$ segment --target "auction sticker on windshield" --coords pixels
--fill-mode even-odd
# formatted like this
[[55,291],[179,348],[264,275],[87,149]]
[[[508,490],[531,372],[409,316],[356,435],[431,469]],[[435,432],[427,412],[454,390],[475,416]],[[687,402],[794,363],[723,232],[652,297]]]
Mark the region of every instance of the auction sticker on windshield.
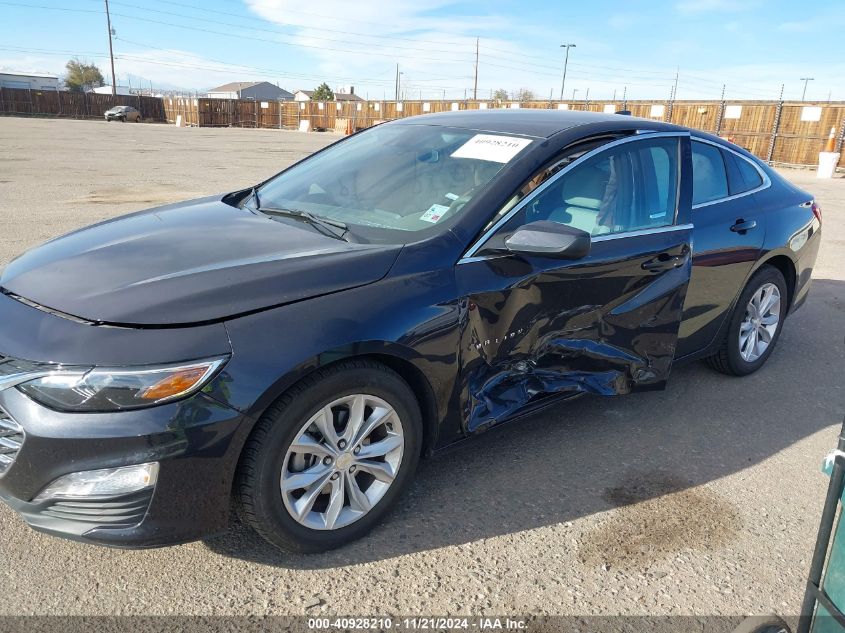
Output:
[[450,155],[455,158],[467,158],[502,163],[507,163],[525,147],[531,143],[531,139],[501,135],[477,134]]
[[446,211],[448,211],[449,207],[444,205],[434,204],[420,217],[421,220],[432,223],[437,223],[442,218]]

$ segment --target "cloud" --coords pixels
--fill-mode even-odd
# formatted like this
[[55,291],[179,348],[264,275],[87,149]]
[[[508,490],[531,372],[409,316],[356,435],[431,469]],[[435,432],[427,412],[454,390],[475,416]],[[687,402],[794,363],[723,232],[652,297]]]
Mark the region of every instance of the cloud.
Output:
[[459,14],[464,5],[451,0],[373,0],[356,4],[343,0],[324,0],[314,6],[314,12],[304,12],[302,3],[291,0],[245,0],[251,11],[263,19],[290,30],[301,55],[313,60],[318,70],[328,76],[357,77],[359,95],[368,92],[372,98],[392,98],[397,62],[408,94],[412,98],[442,96],[444,89],[450,98],[462,98],[465,89],[471,97],[475,59],[476,34],[482,33],[482,68],[489,78],[495,72],[499,84],[511,86],[530,84],[535,77],[519,70],[524,61],[515,69],[511,54],[521,52],[510,40],[489,35],[498,31],[520,32],[507,18],[482,11],[477,14]]
[[683,0],[675,5],[676,10],[683,14],[696,14],[716,12],[731,13],[744,11],[754,8],[760,4],[759,0]]

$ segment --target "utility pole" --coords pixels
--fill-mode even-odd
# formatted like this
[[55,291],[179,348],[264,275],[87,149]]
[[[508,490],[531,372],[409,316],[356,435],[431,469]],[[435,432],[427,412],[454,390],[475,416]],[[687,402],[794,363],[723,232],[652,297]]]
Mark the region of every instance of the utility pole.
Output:
[[623,86],[622,108],[623,110],[627,110],[627,86]]
[[399,99],[399,65],[397,62],[396,66],[395,87],[395,100],[398,101]]
[[110,20],[110,15],[109,11],[108,0],[105,0],[105,8],[107,19],[107,24],[109,39],[110,60],[112,80],[112,95],[116,96],[116,83],[114,65],[114,61],[112,39],[113,33]]
[[807,87],[808,82],[814,80],[814,78],[810,77],[804,77],[804,78],[799,79],[804,82],[804,87],[803,89],[801,101],[803,102],[805,99]]
[[562,44],[559,46],[565,48],[565,61],[563,71],[561,87],[560,96],[560,100],[562,101],[564,97],[564,92],[565,80],[568,62],[569,49],[577,46],[574,44]]
[[477,100],[478,71],[479,61],[479,39],[477,36],[476,43],[476,52],[475,67],[474,78],[473,101]]
[[572,99],[573,103],[575,101],[575,97],[576,93],[578,90],[579,89],[575,88],[574,87],[572,95]]

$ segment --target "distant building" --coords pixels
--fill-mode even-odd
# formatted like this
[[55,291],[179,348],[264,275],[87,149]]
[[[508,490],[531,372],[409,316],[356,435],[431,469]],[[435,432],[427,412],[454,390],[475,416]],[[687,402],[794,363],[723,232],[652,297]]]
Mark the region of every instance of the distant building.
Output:
[[[105,94],[112,95],[112,85],[105,85],[93,88],[89,92],[97,94]],[[118,85],[115,94],[127,96],[132,94],[128,86],[122,86]]]
[[0,72],[0,88],[10,88],[59,91],[59,77],[46,74],[34,73],[22,73]]
[[208,98],[235,99],[251,99],[257,101],[269,101],[292,100],[295,95],[269,82],[232,82],[212,89],[207,92]]
[[[354,87],[350,87],[350,93],[334,92],[335,101],[364,101],[359,96],[354,94]],[[314,93],[316,91],[310,90],[297,90],[294,94],[294,101],[309,101]]]

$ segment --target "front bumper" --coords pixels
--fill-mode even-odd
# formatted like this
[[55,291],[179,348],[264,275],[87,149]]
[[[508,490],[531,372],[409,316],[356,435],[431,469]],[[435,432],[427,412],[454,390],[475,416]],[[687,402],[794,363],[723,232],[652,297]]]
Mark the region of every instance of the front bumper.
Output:
[[[0,498],[23,517],[32,528],[59,536],[116,547],[153,547],[190,541],[225,531],[228,524],[231,485],[241,446],[250,427],[241,414],[204,393],[176,403],[141,410],[102,414],[70,414],[57,412],[44,408],[13,388],[0,391],[0,407],[25,430],[24,440],[13,461],[0,478]],[[155,488],[109,497],[55,498],[36,502],[37,494],[53,481],[67,473],[156,461],[160,464]]]

